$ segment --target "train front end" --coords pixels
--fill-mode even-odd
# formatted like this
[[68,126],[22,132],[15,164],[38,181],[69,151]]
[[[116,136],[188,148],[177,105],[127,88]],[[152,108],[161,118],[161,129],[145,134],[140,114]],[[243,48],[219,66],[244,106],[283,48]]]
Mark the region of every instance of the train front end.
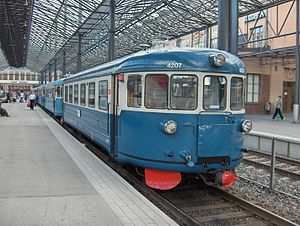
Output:
[[[245,79],[244,66],[239,59],[232,55],[216,52],[192,53],[185,55],[180,54],[180,61],[176,59],[172,61],[174,65],[169,70],[134,73],[127,73],[125,81],[120,86],[127,95],[127,103],[121,104],[122,110],[119,117],[118,158],[122,161],[144,168],[146,182],[148,186],[158,189],[171,189],[180,183],[182,173],[194,173],[199,175],[208,183],[217,184],[227,188],[237,179],[234,170],[242,161],[243,153],[243,133],[251,131],[252,123],[244,118],[245,111],[244,106],[244,83]],[[189,67],[184,68],[184,64],[190,64]],[[197,68],[197,70],[187,70],[190,68]]]

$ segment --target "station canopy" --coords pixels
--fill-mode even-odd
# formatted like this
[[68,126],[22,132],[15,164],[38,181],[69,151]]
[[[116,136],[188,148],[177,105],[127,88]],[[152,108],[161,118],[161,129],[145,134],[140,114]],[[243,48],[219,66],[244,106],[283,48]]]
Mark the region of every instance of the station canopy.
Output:
[[[25,66],[32,70],[39,72],[47,69],[47,65],[56,63],[58,69],[62,70],[63,55],[66,54],[66,61],[67,73],[76,71],[79,35],[81,39],[81,60],[82,70],[108,61],[108,45],[110,18],[109,13],[110,0],[8,0],[2,0],[0,4],[0,42],[3,56],[0,52],[0,68],[9,65],[17,67]],[[115,54],[116,58],[141,50],[141,44],[147,44],[151,45],[157,40],[172,40],[193,32],[203,30],[217,23],[218,15],[218,0],[115,0],[116,4],[115,29]],[[239,0],[239,15],[243,16],[281,4],[292,0]]]

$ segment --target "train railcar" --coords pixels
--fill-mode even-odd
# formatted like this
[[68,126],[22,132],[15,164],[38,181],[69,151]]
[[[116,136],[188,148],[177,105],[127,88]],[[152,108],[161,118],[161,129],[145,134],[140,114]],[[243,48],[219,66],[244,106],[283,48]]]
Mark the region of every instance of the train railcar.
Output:
[[105,148],[111,156],[121,163],[128,163],[144,169],[145,180],[148,186],[159,189],[169,189],[181,182],[181,173],[195,173],[200,175],[206,182],[220,184],[227,188],[237,179],[234,170],[242,160],[243,152],[243,133],[251,130],[252,124],[249,120],[245,120],[244,97],[245,66],[239,58],[227,52],[209,49],[180,49],[176,48],[144,51],[76,74],[64,80],[64,121],[69,124],[98,144]]
[[41,86],[37,87],[37,94],[38,98],[37,100],[40,107],[45,108],[45,85],[39,85]]
[[62,117],[63,115],[63,106],[62,91],[63,83],[64,79],[60,79],[49,83],[44,86],[45,92],[45,100],[44,107],[49,111],[56,117]]

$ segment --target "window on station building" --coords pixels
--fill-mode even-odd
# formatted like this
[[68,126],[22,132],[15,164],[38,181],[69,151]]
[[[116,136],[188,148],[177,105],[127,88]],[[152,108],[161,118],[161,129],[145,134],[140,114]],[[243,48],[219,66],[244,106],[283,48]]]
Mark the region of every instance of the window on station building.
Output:
[[127,88],[127,106],[130,107],[141,107],[142,93],[142,87],[141,76],[139,75],[133,75],[135,76],[130,76],[128,77]]
[[247,82],[246,101],[249,103],[255,102],[259,102],[259,98],[260,82],[260,75],[258,74],[248,74],[247,77]]
[[78,84],[74,85],[74,104],[78,104],[78,85],[76,85]]
[[73,85],[70,85],[69,88],[69,103],[73,103]]
[[88,85],[88,106],[94,108],[95,106],[95,82],[90,82]]
[[84,83],[80,85],[80,105],[85,106],[86,104],[86,84]]
[[108,81],[100,81],[99,84],[99,109],[103,110],[107,110],[108,98]]
[[12,74],[9,75],[9,80],[14,80],[14,75]]
[[211,48],[218,48],[218,38],[215,37],[211,39]]
[[68,86],[65,86],[64,90],[65,96],[64,95],[65,99],[65,100],[63,101],[68,102]]
[[159,109],[166,109],[168,105],[168,90],[169,78],[167,75],[159,74],[155,74],[151,75],[147,75],[145,81],[145,106],[146,108]]
[[251,40],[252,42],[250,43],[250,47],[253,48],[257,48],[262,47],[262,43],[261,39],[263,39],[263,26],[258,26],[260,27],[257,27],[250,29]]
[[25,80],[25,74],[21,74],[21,80]]

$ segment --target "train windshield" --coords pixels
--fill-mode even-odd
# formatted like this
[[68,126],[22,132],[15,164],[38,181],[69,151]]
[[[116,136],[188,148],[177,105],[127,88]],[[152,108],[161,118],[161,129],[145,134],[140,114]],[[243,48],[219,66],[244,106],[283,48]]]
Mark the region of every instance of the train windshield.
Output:
[[244,107],[243,90],[243,79],[241,78],[237,78],[235,77],[231,79],[231,84],[230,101],[230,106],[231,110],[240,110]]
[[146,108],[159,109],[166,109],[168,106],[168,87],[169,79],[168,75],[158,74],[154,74],[152,75],[148,75],[146,76],[145,85],[145,106]]
[[183,110],[194,110],[197,108],[198,98],[197,99],[198,94],[197,89],[198,91],[198,79],[196,76],[192,75],[173,75],[171,78],[171,107],[172,109]]
[[227,85],[227,81],[225,77],[219,76],[206,76],[204,79],[203,107],[206,110],[224,110],[226,107],[226,101]]

